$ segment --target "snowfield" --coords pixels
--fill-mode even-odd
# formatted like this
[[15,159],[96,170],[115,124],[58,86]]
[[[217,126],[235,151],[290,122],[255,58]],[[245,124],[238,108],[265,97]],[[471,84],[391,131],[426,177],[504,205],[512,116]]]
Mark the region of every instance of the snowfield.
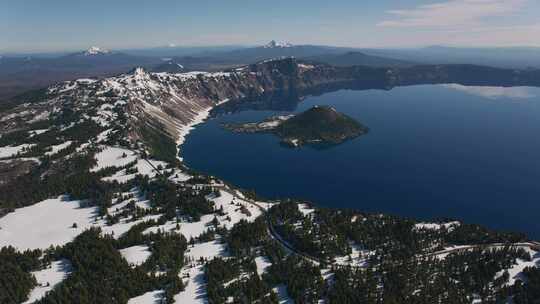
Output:
[[140,223],[151,220],[156,220],[163,215],[159,214],[157,215],[150,215],[146,216],[134,221],[125,218],[121,219],[119,223],[112,225],[106,225],[105,221],[103,220],[96,221],[94,226],[101,228],[103,233],[112,235],[116,240],[129,230],[133,226]]
[[[103,219],[97,219],[98,210],[97,207],[89,207],[85,208],[81,206],[81,201],[66,201],[66,196],[61,196],[57,198],[45,200],[31,206],[19,208],[0,219],[0,247],[11,245],[20,250],[33,249],[44,249],[54,245],[62,245],[68,243],[85,230],[92,227],[100,227],[105,234],[110,234],[117,238],[129,230],[132,226],[145,221],[158,218],[162,215],[150,215],[135,221],[130,221],[126,219],[122,219],[119,223],[108,226]],[[73,224],[76,224],[76,228],[73,228]]]
[[108,136],[116,132],[113,132],[113,129],[108,129],[104,131],[97,135],[96,140],[97,143],[100,143],[106,141],[108,138]]
[[352,242],[348,242],[353,252],[349,256],[337,257],[335,259],[335,263],[339,265],[347,265],[359,267],[367,267],[368,263],[367,260],[370,255],[374,254],[374,251],[365,250],[359,245]]
[[44,153],[49,156],[50,156],[55,154],[64,149],[68,147],[72,144],[72,141],[67,141],[63,143],[58,145],[55,145],[51,147],[52,149],[51,151]]
[[177,183],[186,181],[190,179],[191,177],[191,176],[187,174],[182,172],[181,170],[175,169],[174,169],[173,173],[169,178],[170,181]]
[[138,266],[142,264],[150,257],[151,253],[147,245],[137,245],[135,246],[134,246],[119,250],[121,254],[128,263],[135,266]]
[[[256,218],[262,214],[262,211],[258,208],[249,203],[234,196],[228,192],[220,190],[220,196],[218,197],[209,196],[208,198],[214,202],[216,210],[222,208],[227,215],[219,218],[220,222],[225,228],[230,229],[237,223],[244,219],[252,223]],[[243,213],[241,209],[243,206],[250,214]],[[229,216],[231,220],[229,221],[225,221],[225,217]]]
[[423,230],[421,229],[430,230],[439,230],[444,227],[445,228],[450,231],[454,229],[461,224],[457,221],[452,221],[454,222],[442,223],[443,224],[435,223],[421,223],[415,224],[414,228],[412,229],[419,230]]
[[[177,232],[182,234],[188,240],[197,237],[208,230],[209,223],[213,220],[214,216],[212,215],[203,215],[200,221],[193,222],[185,221],[181,221],[179,224],[181,229]],[[163,225],[155,226],[147,228],[143,233],[145,234],[152,233],[157,233],[158,230],[165,231],[176,231],[176,221],[169,221]]]
[[149,292],[148,292],[140,296],[128,300],[127,304],[156,304],[161,303],[161,300],[164,294],[164,290],[157,290]]
[[33,144],[21,144],[23,145],[14,146],[10,146],[0,147],[0,159],[3,158],[7,158],[15,156],[24,149],[34,146]]
[[197,304],[208,303],[206,292],[206,284],[204,276],[204,266],[198,264],[198,259],[203,258],[209,260],[219,256],[228,258],[229,254],[224,243],[219,238],[213,241],[202,243],[198,243],[187,249],[185,255],[192,260],[191,264],[185,266],[180,273],[181,278],[187,278],[184,282],[185,286],[185,290],[174,296],[175,303]]
[[298,208],[301,213],[306,217],[313,213],[316,210],[312,208],[311,208],[306,204],[298,204]]
[[[86,229],[91,227],[94,219],[98,211],[96,207],[86,208],[81,208],[80,201],[65,201],[60,197],[58,198],[45,200],[31,206],[20,208],[0,219],[0,247],[11,245],[21,250],[42,248],[46,248],[52,245],[62,245],[70,241]],[[77,229],[72,227],[75,222],[77,225]]]
[[134,167],[136,168],[137,172],[129,174],[127,173],[127,169],[123,169],[117,172],[111,176],[105,177],[101,180],[108,181],[118,181],[119,183],[123,183],[127,182],[132,179],[138,174],[147,175],[151,178],[155,177],[158,173],[157,169],[166,167],[167,163],[162,161],[152,160],[136,159],[136,163]]
[[98,152],[96,155],[97,165],[89,170],[92,172],[96,172],[102,169],[110,167],[122,167],[127,165],[137,159],[135,152],[127,149],[116,147],[104,146],[102,151]]
[[71,264],[68,260],[62,259],[64,260],[55,261],[51,263],[50,267],[39,271],[32,272],[36,279],[38,284],[30,293],[27,301],[22,304],[32,303],[40,299],[45,296],[47,292],[51,291],[55,286],[64,280],[71,271]]
[[146,209],[150,208],[150,204],[149,200],[146,200],[144,196],[140,192],[138,188],[132,188],[129,192],[125,192],[118,194],[122,197],[118,198],[114,198],[112,201],[112,207],[107,208],[107,212],[111,215],[115,215],[122,212],[125,207],[131,202],[133,202],[135,206],[139,208]]
[[32,130],[28,131],[29,137],[33,137],[34,136],[39,135],[48,131],[50,129],[35,129],[37,130]]
[[184,281],[185,285],[185,290],[174,296],[175,303],[190,304],[207,304],[208,302],[206,291],[206,283],[204,277],[204,267],[201,265],[186,269],[181,272],[181,276],[189,276],[188,280]]
[[[528,267],[540,267],[540,252],[533,251],[529,248],[523,248],[528,251],[531,256],[532,260],[530,261],[525,261],[521,259],[516,260],[517,264],[514,264],[511,268],[507,269],[509,276],[509,280],[506,286],[512,286],[516,280],[520,280],[526,282],[526,278],[523,273],[523,270]],[[499,272],[495,275],[495,279],[503,275],[504,270]]]
[[260,276],[261,276],[266,272],[266,268],[267,268],[272,265],[272,264],[268,258],[264,256],[258,256],[254,259],[255,261],[257,270],[257,274]]
[[[241,220],[244,219],[251,222],[255,220],[258,216],[262,214],[261,210],[243,200],[237,198],[225,191],[220,190],[221,195],[218,198],[211,195],[206,198],[213,201],[217,210],[223,208],[225,215],[221,216],[214,214],[205,215],[201,217],[200,221],[192,222],[184,219],[179,222],[180,229],[176,231],[177,221],[169,221],[162,225],[150,227],[146,229],[143,233],[155,233],[159,230],[164,231],[175,231],[184,235],[187,240],[197,237],[208,230],[211,222],[217,216],[221,226],[230,229]],[[249,214],[242,212],[242,206],[249,212]],[[226,219],[229,217],[230,221]]]
[[198,243],[193,246],[188,248],[185,253],[186,255],[191,257],[195,260],[202,258],[210,260],[215,257],[219,256],[220,257],[228,257],[229,255],[227,248],[225,243],[219,239],[208,242],[202,243]]

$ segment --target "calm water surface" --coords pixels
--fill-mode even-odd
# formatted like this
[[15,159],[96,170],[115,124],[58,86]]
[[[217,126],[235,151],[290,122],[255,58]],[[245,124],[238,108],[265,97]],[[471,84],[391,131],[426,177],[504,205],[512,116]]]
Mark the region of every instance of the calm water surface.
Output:
[[271,198],[288,197],[303,198],[322,206],[353,208],[370,212],[382,212],[421,219],[444,217],[454,218],[499,229],[522,231],[535,238],[540,239],[540,88],[521,88],[466,87],[458,85],[429,85],[396,88],[391,90],[339,91],[305,99],[293,112],[301,112],[315,105],[330,105],[358,120],[370,128],[370,134],[322,151],[311,148],[291,149],[280,146],[278,138],[268,134],[237,134],[222,130],[219,123],[258,121],[269,116],[288,112],[247,110],[214,118],[199,126],[191,133],[182,149],[185,161],[193,169],[220,177],[242,188],[254,189],[263,196]]

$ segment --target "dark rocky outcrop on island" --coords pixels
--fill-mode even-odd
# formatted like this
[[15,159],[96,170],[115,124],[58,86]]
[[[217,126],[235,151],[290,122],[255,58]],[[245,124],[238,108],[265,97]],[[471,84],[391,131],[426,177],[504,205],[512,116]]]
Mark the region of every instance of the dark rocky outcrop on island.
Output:
[[369,129],[345,114],[337,112],[334,108],[327,106],[316,106],[302,113],[295,115],[270,117],[259,123],[229,124],[224,124],[223,127],[234,132],[243,133],[271,133],[280,137],[283,144],[293,147],[299,147],[307,144],[321,146],[336,145],[365,134],[369,131]]

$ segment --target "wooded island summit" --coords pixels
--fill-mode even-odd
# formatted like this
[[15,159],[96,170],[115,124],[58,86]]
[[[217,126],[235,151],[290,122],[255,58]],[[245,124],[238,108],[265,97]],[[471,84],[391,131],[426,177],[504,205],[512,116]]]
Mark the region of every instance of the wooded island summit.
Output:
[[286,145],[292,147],[298,147],[306,144],[322,146],[332,145],[336,145],[367,133],[369,129],[346,115],[338,112],[333,107],[325,106],[315,106],[310,109],[302,113],[296,115],[271,117],[259,123],[229,124],[224,124],[223,127],[234,132],[241,133],[248,133],[267,132],[275,134],[281,138],[281,142]]

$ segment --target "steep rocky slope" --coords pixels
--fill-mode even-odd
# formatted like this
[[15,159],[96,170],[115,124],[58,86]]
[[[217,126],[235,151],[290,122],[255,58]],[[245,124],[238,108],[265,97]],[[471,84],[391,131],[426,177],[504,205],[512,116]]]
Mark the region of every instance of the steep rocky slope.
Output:
[[55,117],[66,117],[72,112],[80,112],[104,127],[111,123],[119,123],[111,109],[118,106],[127,115],[121,129],[132,143],[155,141],[155,134],[163,135],[177,142],[181,141],[189,127],[205,118],[211,108],[225,101],[240,102],[259,98],[286,97],[297,97],[345,88],[390,88],[394,86],[430,83],[455,83],[481,85],[540,85],[539,70],[525,70],[519,71],[467,65],[417,66],[413,67],[388,69],[357,66],[353,67],[336,67],[320,64],[307,64],[292,58],[280,58],[217,73],[193,72],[176,74],[170,73],[150,73],[140,68],[125,74],[100,80],[82,79],[62,83],[18,97],[21,105],[3,113],[0,119],[0,134],[27,128],[29,123],[34,123]]
[[87,117],[104,127],[114,124],[118,118],[110,110],[115,107],[121,107],[127,116],[123,128],[132,143],[145,139],[145,130],[157,131],[177,141],[181,140],[187,128],[203,118],[214,105],[229,100],[241,100],[276,94],[295,96],[317,86],[354,80],[354,74],[340,72],[328,67],[298,64],[293,58],[279,60],[272,60],[224,72],[213,73],[193,72],[180,74],[160,73],[151,73],[139,68],[127,74],[100,80],[82,79],[61,83],[22,97],[22,104],[4,113],[0,119],[1,133],[7,133],[27,128],[29,124],[52,118],[66,117],[70,113],[85,113]]

